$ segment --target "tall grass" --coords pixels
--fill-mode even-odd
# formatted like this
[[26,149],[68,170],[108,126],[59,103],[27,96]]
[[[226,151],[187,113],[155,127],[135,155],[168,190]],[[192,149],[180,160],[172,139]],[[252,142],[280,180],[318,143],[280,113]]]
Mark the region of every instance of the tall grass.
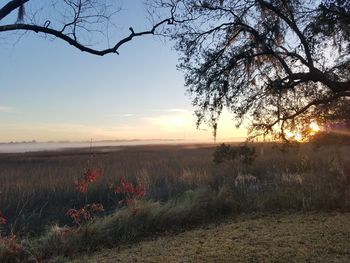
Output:
[[[40,153],[9,155],[0,155],[0,207],[2,212],[9,220],[9,230],[22,236],[22,244],[16,239],[8,241],[22,249],[14,256],[8,246],[0,246],[0,261],[9,262],[44,260],[53,258],[65,260],[61,256],[72,256],[79,252],[90,252],[99,248],[124,244],[161,232],[176,231],[212,220],[227,214],[262,212],[330,210],[350,211],[350,145],[320,147],[309,144],[296,145],[287,148],[272,144],[254,144],[258,156],[252,164],[234,160],[217,164],[213,162],[214,146],[191,147],[187,146],[163,146],[129,147],[116,150],[96,149],[92,158],[88,151],[70,151],[54,153]],[[135,183],[139,177],[148,184],[147,194],[142,202],[138,203],[137,214],[130,208],[119,208],[119,197],[113,192],[122,177]],[[69,208],[80,208],[91,202],[103,203],[105,210],[105,215],[74,228],[64,226],[70,223],[66,213]],[[76,191],[73,184],[83,173],[87,165],[104,171],[104,176],[93,185],[86,196]]]
[[[212,161],[215,148],[211,146],[145,146],[105,149],[95,149],[92,159],[88,150],[80,150],[51,153],[40,153],[5,155],[0,155],[0,208],[9,220],[11,230],[18,233],[33,234],[42,232],[47,225],[56,224],[63,225],[69,223],[69,219],[65,214],[69,208],[81,207],[87,202],[98,202],[103,204],[106,209],[106,214],[113,212],[119,201],[114,192],[114,188],[122,176],[134,182],[138,176],[147,181],[148,187],[146,199],[164,202],[178,196],[187,191],[199,188],[208,188],[219,193],[223,185],[228,189],[227,194],[236,202],[236,211],[277,211],[285,209],[303,210],[330,209],[349,210],[350,204],[350,158],[349,153],[350,145],[316,148],[311,145],[298,145],[284,149],[272,144],[256,144],[257,159],[249,166],[235,162],[216,164]],[[105,175],[88,191],[87,199],[74,189],[74,181],[80,177],[87,165],[88,159],[93,167],[103,170]]]
[[[96,151],[91,159],[90,153],[86,151],[5,155],[0,155],[0,207],[10,221],[10,226],[17,232],[37,231],[44,228],[47,224],[54,222],[63,224],[68,222],[65,213],[69,208],[82,206],[86,201],[95,201],[103,203],[107,209],[115,207],[118,201],[114,193],[114,186],[119,183],[121,176],[135,182],[136,177],[144,177],[149,184],[148,197],[164,201],[189,188],[179,177],[186,169],[193,174],[200,174],[205,173],[207,168],[211,165],[211,156],[212,148],[194,149],[187,149],[183,147],[159,146],[135,147],[125,148],[104,152]],[[84,195],[77,193],[74,187],[74,181],[81,177],[90,158],[90,165],[103,171],[104,175],[89,191],[86,200]]]

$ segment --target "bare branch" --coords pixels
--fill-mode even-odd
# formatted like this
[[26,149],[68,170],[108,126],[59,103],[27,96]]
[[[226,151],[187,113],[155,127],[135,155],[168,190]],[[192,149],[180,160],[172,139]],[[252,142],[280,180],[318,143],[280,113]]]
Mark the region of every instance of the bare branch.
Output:
[[311,68],[313,68],[313,61],[310,49],[308,43],[305,38],[305,37],[300,30],[295,22],[295,20],[293,19],[291,20],[277,8],[270,3],[267,2],[263,0],[259,0],[259,2],[262,6],[267,8],[273,11],[274,12],[288,24],[291,29],[296,33],[299,38],[301,42],[304,47],[305,53],[307,58],[308,66]]
[[0,32],[12,31],[19,30],[23,30],[32,31],[36,33],[42,33],[50,35],[58,38],[66,42],[75,47],[83,52],[87,52],[95,55],[102,56],[113,53],[119,54],[118,49],[124,44],[132,40],[133,38],[146,35],[153,35],[158,27],[164,24],[172,24],[173,20],[170,18],[161,21],[154,25],[151,29],[146,31],[136,32],[131,28],[130,29],[131,32],[130,35],[124,38],[119,41],[111,48],[101,50],[93,49],[79,43],[75,37],[72,38],[61,32],[51,28],[47,27],[40,26],[27,24],[13,24],[0,26]]
[[11,1],[10,1],[4,6],[0,9],[0,20],[1,20],[8,15],[13,11],[20,7],[24,4],[30,0],[13,0]]
[[350,97],[350,92],[341,92],[327,98],[317,99],[312,101],[307,104],[293,113],[293,114],[283,116],[278,118],[274,121],[273,122],[268,124],[264,123],[254,124],[253,125],[257,127],[263,127],[269,130],[271,129],[277,124],[282,121],[284,121],[291,120],[304,113],[312,107],[314,106],[323,105],[334,101],[337,99],[345,97]]

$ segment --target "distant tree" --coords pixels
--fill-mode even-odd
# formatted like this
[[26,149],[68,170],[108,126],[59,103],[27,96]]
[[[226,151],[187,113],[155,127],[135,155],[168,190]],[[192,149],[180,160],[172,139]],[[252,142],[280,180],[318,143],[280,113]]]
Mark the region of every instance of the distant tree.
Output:
[[[6,0],[4,6],[0,7],[0,37],[6,32],[14,31],[33,32],[41,34],[45,36],[60,39],[82,51],[101,56],[108,54],[114,53],[118,54],[118,50],[122,45],[136,37],[154,34],[157,28],[168,23],[172,23],[171,17],[156,22],[149,30],[137,32],[130,26],[130,34],[122,38],[114,43],[109,47],[102,49],[93,48],[92,43],[87,39],[93,39],[96,43],[96,34],[100,34],[108,38],[108,28],[112,27],[111,17],[117,13],[120,9],[115,5],[120,2],[115,0],[46,0],[42,1],[24,0]],[[15,12],[15,16],[11,15]]]
[[238,127],[246,119],[250,124],[249,128],[250,135],[255,136],[270,134],[286,139],[286,131],[306,130],[311,121],[324,121],[341,112],[350,102],[350,0],[344,0],[224,0],[158,0],[158,7],[174,9],[175,27],[168,29],[166,33],[176,40],[176,49],[182,54],[179,66],[185,73],[185,83],[196,107],[197,125],[205,122],[210,124],[216,131],[218,118],[226,106],[235,116]]

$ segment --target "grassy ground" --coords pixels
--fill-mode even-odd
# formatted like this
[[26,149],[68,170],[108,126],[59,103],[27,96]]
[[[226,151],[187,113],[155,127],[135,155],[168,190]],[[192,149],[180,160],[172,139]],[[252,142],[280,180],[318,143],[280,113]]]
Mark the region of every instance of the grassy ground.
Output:
[[176,235],[167,235],[138,243],[131,246],[126,246],[113,249],[104,250],[94,255],[86,256],[74,261],[74,263],[83,262],[202,262],[350,262],[350,213],[337,214],[316,213],[318,214],[286,214],[252,217],[241,217],[233,219],[229,219],[217,224],[212,224]]
[[[221,163],[213,163],[213,153],[218,151],[212,146],[179,145],[175,146],[150,146],[126,147],[122,149],[95,149],[91,155],[90,150],[6,155],[0,155],[0,210],[8,223],[0,227],[0,262],[47,262],[56,257],[56,262],[64,262],[81,254],[138,242],[145,239],[202,225],[229,215],[291,213],[316,211],[325,213],[333,211],[350,213],[350,145],[333,145],[316,147],[312,144],[285,145],[267,144],[252,144],[256,149],[256,160],[249,165],[241,158],[230,159]],[[212,226],[205,230],[201,240],[181,240],[165,238],[138,252],[125,250],[127,254],[139,256],[140,260],[149,257],[151,262],[166,262],[183,257],[183,261],[195,261],[202,262],[201,255],[211,261],[223,262],[244,256],[259,261],[282,257],[281,261],[302,260],[303,253],[312,259],[319,257],[332,257],[327,251],[336,251],[333,260],[347,249],[338,250],[333,246],[349,244],[349,240],[337,237],[334,233],[345,233],[336,229],[330,233],[321,223],[325,215],[304,219],[305,225],[293,218],[273,231],[278,219],[267,218],[268,224],[264,221],[252,221],[252,226],[242,223],[242,228],[233,232],[224,225],[219,227],[216,236]],[[115,188],[120,186],[122,176],[135,185],[140,180],[146,185],[146,195],[140,200],[130,202],[128,207],[123,207],[125,195],[115,192]],[[93,219],[88,216],[84,217],[87,222],[74,224],[67,215],[68,209],[75,208],[75,212],[82,211],[94,203],[101,203],[106,210]],[[102,170],[105,175],[90,186],[86,194],[75,190],[75,180],[80,180],[87,168]],[[157,259],[148,254],[160,247],[165,250],[154,254],[165,257]],[[171,256],[172,247],[181,254]],[[227,243],[232,236],[239,237]],[[330,226],[343,226],[337,222]],[[120,258],[129,263],[132,259]],[[300,245],[298,241],[309,242]],[[325,228],[324,236],[320,235]],[[299,244],[299,249],[294,248]]]
[[[0,154],[0,209],[9,221],[9,228],[16,233],[30,233],[44,230],[46,226],[56,222],[62,225],[70,223],[66,215],[67,209],[83,207],[86,202],[86,197],[75,190],[74,183],[77,179],[81,178],[86,168],[102,169],[104,176],[88,190],[87,202],[102,202],[106,209],[114,209],[119,200],[114,193],[114,186],[118,184],[122,176],[135,181],[136,177],[146,178],[149,183],[147,197],[157,200],[166,200],[177,194],[201,184],[207,184],[206,175],[213,169],[211,160],[215,145],[208,146],[198,145],[160,145],[158,146],[137,146],[92,148],[92,156],[89,149],[81,149],[65,150],[54,152],[42,152],[7,154]],[[181,180],[183,173],[189,178],[191,185],[187,185]],[[202,180],[197,180],[198,176]]]

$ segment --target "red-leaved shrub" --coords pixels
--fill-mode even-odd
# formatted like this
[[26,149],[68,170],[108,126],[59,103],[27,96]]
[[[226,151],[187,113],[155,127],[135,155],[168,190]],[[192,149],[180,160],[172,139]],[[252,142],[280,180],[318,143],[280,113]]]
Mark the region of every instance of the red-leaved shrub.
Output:
[[95,203],[91,204],[88,204],[83,207],[79,209],[69,209],[66,214],[71,218],[74,224],[78,225],[91,219],[97,214],[104,211],[103,205],[99,203]]
[[84,177],[80,179],[75,182],[75,187],[77,191],[85,194],[87,193],[89,185],[94,182],[98,180],[97,179],[103,176],[103,172],[100,170],[96,170],[88,168],[84,173],[83,176]]
[[3,215],[0,209],[0,227],[2,225],[6,225],[7,224],[7,220]]
[[[16,236],[12,234],[10,235],[3,236],[1,232],[0,233],[0,260],[9,261],[12,259],[18,259],[22,256],[24,251],[22,245]],[[3,215],[1,211],[0,212],[0,226],[2,225],[6,225],[8,221],[7,220]]]
[[117,194],[121,194],[124,198],[118,203],[130,207],[133,214],[136,214],[139,210],[136,206],[136,201],[142,199],[146,194],[147,184],[143,181],[138,178],[137,180],[137,184],[135,186],[129,181],[124,177],[122,177],[120,181],[120,186],[116,187],[115,189],[115,193]]

